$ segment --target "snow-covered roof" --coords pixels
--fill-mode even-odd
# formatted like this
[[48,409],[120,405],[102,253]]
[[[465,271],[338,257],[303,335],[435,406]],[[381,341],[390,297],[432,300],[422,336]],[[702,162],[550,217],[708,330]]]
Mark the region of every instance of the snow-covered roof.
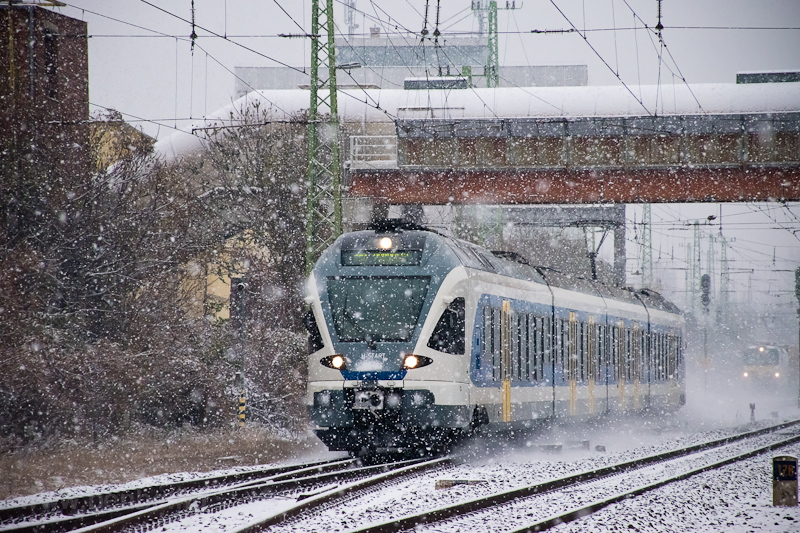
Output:
[[[361,89],[339,89],[339,120],[347,122],[392,122],[396,119],[427,118],[499,118],[538,117],[542,118],[624,116],[762,113],[800,112],[800,83],[781,83],[777,84],[717,84],[642,86],[607,86],[449,89],[435,90]],[[201,138],[191,132],[199,128],[237,124],[240,110],[257,103],[268,120],[284,120],[309,109],[309,90],[271,90],[252,92],[185,128],[157,142],[155,148],[156,153],[171,161],[199,150],[203,146]],[[323,105],[319,111],[326,114],[330,109]]]

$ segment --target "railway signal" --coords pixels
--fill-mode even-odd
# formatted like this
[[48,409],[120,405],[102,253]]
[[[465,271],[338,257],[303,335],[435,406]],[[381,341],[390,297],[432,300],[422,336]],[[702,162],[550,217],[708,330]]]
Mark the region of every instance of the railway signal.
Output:
[[708,314],[708,310],[710,302],[710,298],[711,278],[709,274],[703,274],[701,278],[701,301],[703,308],[704,314]]
[[704,382],[704,386],[707,387],[707,375],[710,364],[708,359],[707,340],[707,323],[709,310],[710,298],[711,278],[709,274],[703,274],[701,277],[701,301],[703,308],[703,314],[706,315],[706,321],[703,330],[703,348],[704,354],[703,358]]

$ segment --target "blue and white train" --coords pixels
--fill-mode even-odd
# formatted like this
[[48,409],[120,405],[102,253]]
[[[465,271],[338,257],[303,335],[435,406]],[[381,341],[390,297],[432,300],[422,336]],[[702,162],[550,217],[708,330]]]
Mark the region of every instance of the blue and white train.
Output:
[[552,270],[531,266],[514,253],[495,252],[409,224],[389,220],[362,231],[344,234],[321,255],[308,282],[306,299],[311,308],[305,318],[309,341],[307,407],[317,435],[331,449],[358,454],[443,447],[478,428],[529,427],[536,421],[562,417],[586,417],[651,408],[676,409],[685,403],[684,319],[677,308],[655,292],[611,287],[596,281],[573,278]]

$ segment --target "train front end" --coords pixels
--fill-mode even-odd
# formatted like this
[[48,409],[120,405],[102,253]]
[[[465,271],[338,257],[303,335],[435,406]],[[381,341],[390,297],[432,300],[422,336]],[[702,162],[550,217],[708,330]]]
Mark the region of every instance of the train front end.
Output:
[[[451,355],[429,348],[432,327],[443,320],[459,331],[447,333],[451,337],[460,337],[463,351],[463,305],[460,314],[450,309],[454,297],[443,298],[441,292],[445,279],[452,287],[453,272],[460,264],[446,243],[435,233],[397,228],[379,229],[344,234],[320,257],[308,282],[306,301],[312,307],[306,315],[309,344],[307,407],[317,435],[332,450],[348,451],[352,454],[422,451],[443,445],[462,433],[469,423],[465,383],[458,383],[457,375],[466,376],[466,370],[458,371]],[[433,315],[433,325],[426,319]]]

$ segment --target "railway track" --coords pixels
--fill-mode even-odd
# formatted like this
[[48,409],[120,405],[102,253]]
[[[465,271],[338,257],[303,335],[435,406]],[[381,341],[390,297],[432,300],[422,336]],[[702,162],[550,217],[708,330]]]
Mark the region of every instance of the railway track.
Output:
[[355,464],[353,459],[339,459],[301,464],[263,468],[195,479],[133,488],[98,492],[82,496],[54,499],[27,505],[0,508],[0,531],[31,532],[44,532],[67,531],[153,507],[173,499],[220,489],[221,487],[261,483],[277,479],[289,479],[306,476],[312,473],[322,473],[339,471]]
[[[276,497],[295,502],[274,515],[244,525],[238,531],[260,531],[276,524],[282,523],[310,510],[332,505],[350,495],[363,492],[376,485],[389,483],[392,479],[428,470],[447,463],[449,459],[441,458],[428,461],[417,459],[362,466],[355,460],[342,460],[264,470],[244,473],[240,476],[231,475],[142,489],[152,496],[131,504],[118,504],[125,499],[118,492],[92,496],[93,500],[76,502],[51,502],[6,510],[7,521],[0,524],[0,531],[27,532],[45,532],[76,531],[87,533],[154,530],[201,515],[210,515]],[[61,507],[82,509],[76,515],[56,513]],[[107,501],[114,501],[112,505],[102,505]]]
[[[451,525],[454,530],[489,530],[488,522],[497,521],[499,516],[508,516],[503,522],[504,530],[512,530],[516,533],[540,531],[587,516],[609,505],[683,479],[789,445],[800,441],[800,420],[781,424],[608,466],[494,494],[476,499],[403,517],[353,530],[358,533],[383,533],[404,531],[445,530]],[[783,435],[778,432],[792,430],[790,434]],[[536,516],[537,512],[545,516]]]
[[[170,523],[187,530],[198,529],[207,523],[226,522],[225,530],[244,533],[304,526],[317,519],[324,520],[324,512],[350,502],[368,497],[401,480],[444,468],[460,460],[454,456],[427,460],[421,459],[363,466],[350,459],[257,470],[182,482],[52,501],[23,507],[0,509],[0,531],[35,532],[78,531],[84,532],[141,531],[170,528]],[[372,533],[431,529],[467,528],[488,529],[485,522],[504,515],[510,516],[501,529],[519,532],[541,531],[591,514],[609,505],[680,480],[800,441],[800,419],[707,442],[601,467],[439,508],[429,510],[356,529],[357,533]],[[268,507],[277,497],[282,503],[277,507]],[[249,507],[258,512],[238,511]],[[236,520],[229,521],[231,514],[237,514]]]

